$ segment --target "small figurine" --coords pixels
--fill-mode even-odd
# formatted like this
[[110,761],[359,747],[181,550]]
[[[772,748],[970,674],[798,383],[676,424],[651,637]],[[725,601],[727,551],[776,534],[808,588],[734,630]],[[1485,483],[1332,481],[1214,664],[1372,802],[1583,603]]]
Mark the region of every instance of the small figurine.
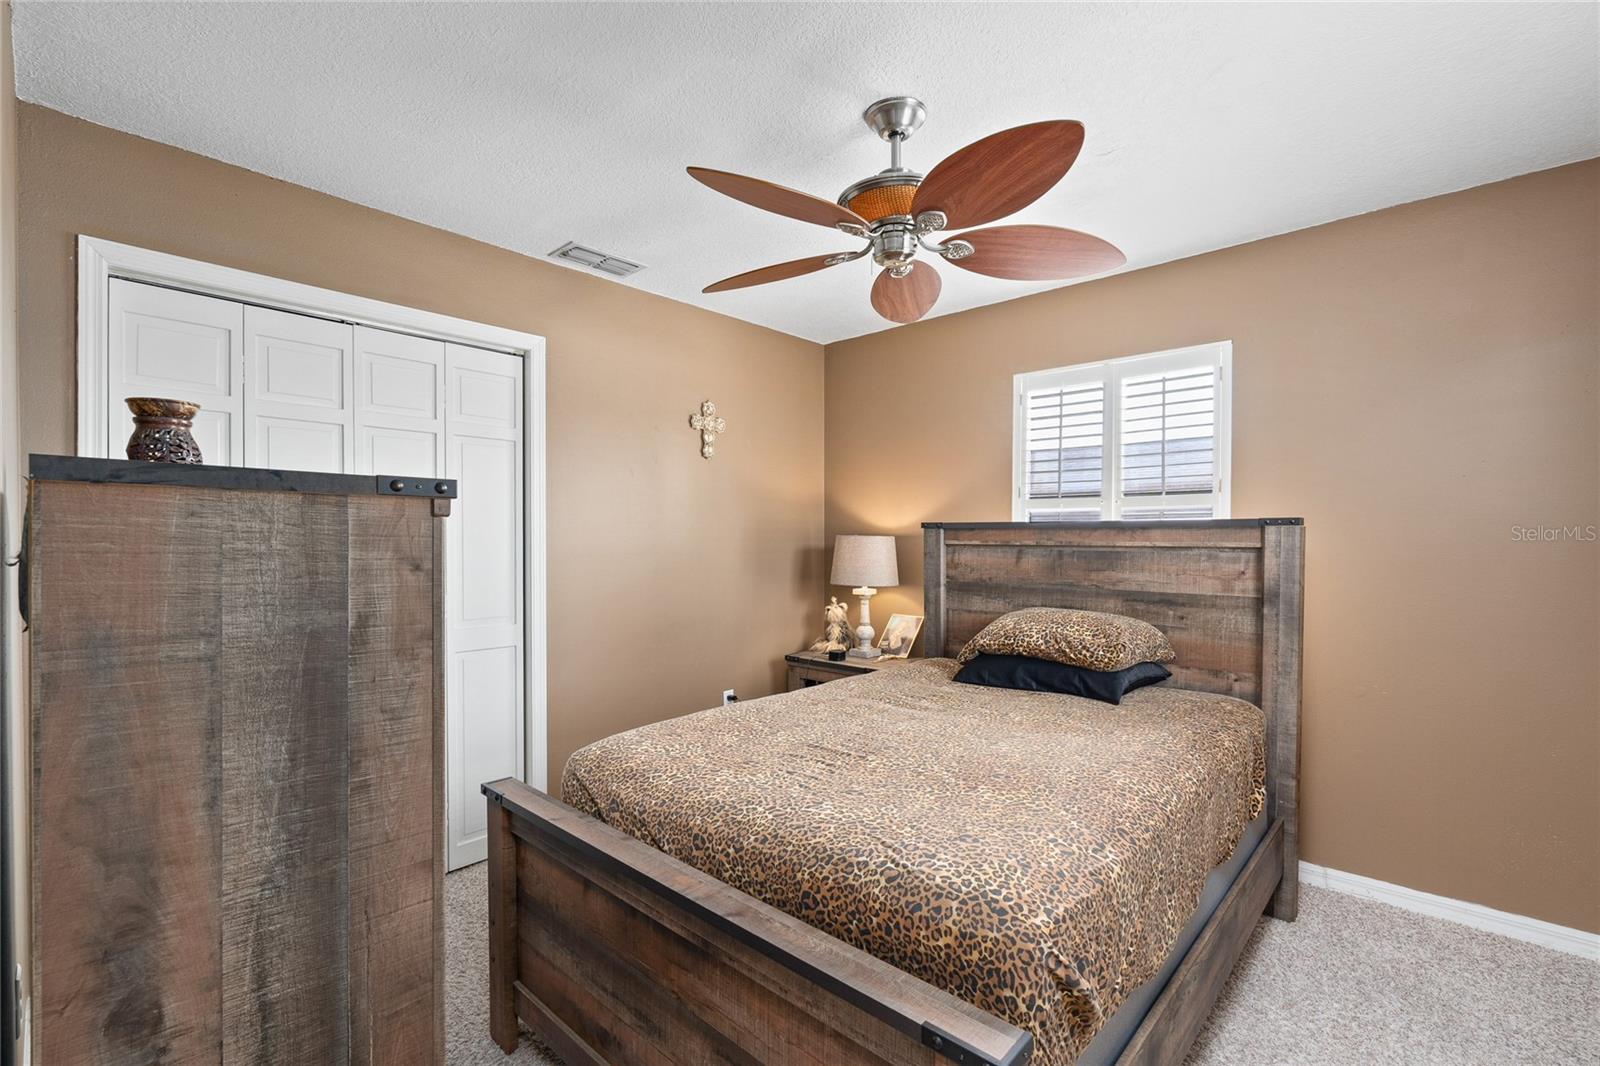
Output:
[[824,635],[811,645],[810,650],[814,652],[845,653],[851,645],[851,634],[848,622],[848,608],[835,597],[830,597],[830,603],[824,608],[825,622]]

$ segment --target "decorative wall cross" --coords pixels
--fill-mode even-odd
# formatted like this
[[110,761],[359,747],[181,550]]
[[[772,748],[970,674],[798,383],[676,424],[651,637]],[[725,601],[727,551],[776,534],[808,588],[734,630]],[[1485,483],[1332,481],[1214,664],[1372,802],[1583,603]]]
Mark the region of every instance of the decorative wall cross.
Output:
[[726,419],[715,415],[716,406],[709,398],[701,404],[699,413],[690,416],[689,423],[692,428],[700,432],[701,438],[701,455],[708,460],[713,457],[715,450],[715,435],[726,430]]

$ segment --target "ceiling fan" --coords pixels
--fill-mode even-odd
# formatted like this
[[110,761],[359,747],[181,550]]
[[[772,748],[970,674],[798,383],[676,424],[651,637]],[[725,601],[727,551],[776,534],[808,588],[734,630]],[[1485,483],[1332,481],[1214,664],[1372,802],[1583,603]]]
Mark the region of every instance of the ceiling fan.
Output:
[[[1020,126],[985,137],[945,159],[924,176],[902,166],[902,146],[926,119],[926,106],[912,97],[891,97],[872,104],[861,117],[890,147],[890,167],[851,185],[833,202],[755,178],[702,167],[687,167],[688,174],[712,189],[756,207],[867,239],[867,245],[859,250],[812,257],[764,267],[718,281],[702,291],[712,293],[784,280],[871,255],[882,270],[871,288],[871,304],[882,317],[900,323],[916,322],[932,308],[941,290],[941,278],[928,262],[915,259],[919,248],[967,270],[996,277],[1020,280],[1057,280],[1099,273],[1124,264],[1125,256],[1111,243],[1079,231],[1043,225],[1014,225],[972,229],[1014,213],[1039,198],[1063,177],[1081,150],[1085,127],[1074,120],[1052,120]],[[948,230],[962,231],[935,244],[930,236]]]

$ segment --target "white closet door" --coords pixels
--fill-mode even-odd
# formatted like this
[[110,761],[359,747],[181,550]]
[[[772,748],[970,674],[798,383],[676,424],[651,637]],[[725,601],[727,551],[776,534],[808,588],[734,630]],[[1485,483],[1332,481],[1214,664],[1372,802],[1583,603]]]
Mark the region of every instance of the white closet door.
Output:
[[485,780],[524,776],[525,644],[523,360],[517,356],[130,282],[111,282],[111,393],[107,416],[115,456],[132,430],[123,396],[154,395],[193,400],[203,405],[194,430],[207,462],[224,465],[459,479],[461,492],[446,522],[446,666],[448,865],[451,870],[487,858],[485,806],[479,787]]
[[445,476],[445,342],[357,325],[355,329],[355,468],[357,472],[427,478]]
[[110,282],[109,391],[106,419],[108,455],[121,459],[134,425],[124,399],[133,396],[151,396],[192,401],[201,405],[192,430],[206,464],[235,466],[243,461],[244,424],[242,406],[244,306],[236,302],[112,278]]
[[244,449],[244,466],[343,473],[356,471],[353,414],[353,328],[350,324],[254,306],[245,306],[245,413],[248,423]]
[[522,777],[524,696],[523,449],[523,361],[516,356],[446,344],[447,476],[459,479],[459,497],[447,526],[447,691],[449,847],[448,865],[452,869],[487,858],[486,805],[479,791],[481,783],[507,776]]

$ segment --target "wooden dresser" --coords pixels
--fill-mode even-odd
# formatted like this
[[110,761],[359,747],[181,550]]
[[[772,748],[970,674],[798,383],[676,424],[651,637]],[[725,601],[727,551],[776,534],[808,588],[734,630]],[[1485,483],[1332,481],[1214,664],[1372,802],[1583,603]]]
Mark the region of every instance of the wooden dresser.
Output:
[[33,746],[33,1061],[37,1063],[305,1066],[439,1066],[444,1062],[442,905],[443,791],[441,548],[454,482],[34,456],[26,536]]

